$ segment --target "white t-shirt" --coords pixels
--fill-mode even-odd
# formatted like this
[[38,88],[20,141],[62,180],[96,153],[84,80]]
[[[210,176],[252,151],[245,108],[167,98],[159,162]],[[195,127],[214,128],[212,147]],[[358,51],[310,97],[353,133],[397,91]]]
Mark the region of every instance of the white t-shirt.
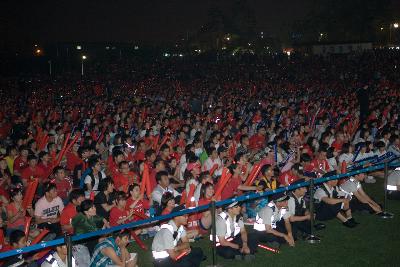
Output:
[[58,214],[60,214],[64,208],[64,206],[63,202],[60,197],[58,197],[54,198],[50,203],[43,195],[43,197],[39,199],[35,206],[35,208],[34,215],[38,217],[43,219],[56,218],[58,217]]
[[[323,185],[315,191],[314,198],[315,199],[321,202],[324,197],[332,198],[333,196],[333,194],[334,188],[330,188],[324,184]],[[338,192],[338,197],[344,197],[346,194],[338,188],[336,188],[337,194]],[[328,190],[329,196],[322,187],[323,186]]]
[[341,165],[344,160],[347,164],[351,163],[354,157],[355,156],[351,153],[346,153],[348,154],[341,154],[339,157],[339,164]]
[[347,181],[340,185],[340,188],[347,193],[351,193],[351,194],[355,193],[358,189],[362,188],[361,183],[357,180],[355,178],[351,177],[351,178],[347,180]]

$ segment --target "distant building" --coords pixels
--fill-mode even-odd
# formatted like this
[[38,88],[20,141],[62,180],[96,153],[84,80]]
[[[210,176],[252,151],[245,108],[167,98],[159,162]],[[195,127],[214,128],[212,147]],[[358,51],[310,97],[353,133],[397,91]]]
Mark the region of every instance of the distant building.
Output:
[[369,43],[353,43],[331,44],[320,44],[312,45],[312,54],[316,55],[337,54],[344,54],[356,52],[361,52],[367,50],[372,50],[373,46],[371,42],[367,42]]

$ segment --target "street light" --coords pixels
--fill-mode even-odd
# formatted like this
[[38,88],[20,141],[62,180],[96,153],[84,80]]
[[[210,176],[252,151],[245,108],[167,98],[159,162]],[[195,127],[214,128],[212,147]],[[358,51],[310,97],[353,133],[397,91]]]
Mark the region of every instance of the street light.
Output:
[[394,23],[393,26],[394,28],[398,28],[399,26],[399,24],[398,23]]
[[392,44],[392,30],[393,28],[397,29],[399,26],[399,24],[397,23],[392,23],[394,24],[390,24],[389,31],[389,44]]
[[84,60],[88,59],[87,58],[86,55],[82,55],[81,66],[81,74],[83,77],[84,73]]

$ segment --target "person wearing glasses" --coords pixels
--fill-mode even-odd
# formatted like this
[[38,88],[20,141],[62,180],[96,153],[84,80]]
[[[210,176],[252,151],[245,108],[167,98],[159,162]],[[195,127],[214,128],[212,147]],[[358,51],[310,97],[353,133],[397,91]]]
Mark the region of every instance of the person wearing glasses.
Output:
[[[226,259],[247,260],[252,260],[255,258],[254,253],[256,252],[257,244],[256,236],[252,234],[248,234],[245,228],[242,216],[241,215],[241,207],[238,202],[234,202],[224,208],[226,209],[216,217],[216,238],[217,248],[216,250],[218,255]],[[213,236],[211,235],[209,240],[213,241]]]

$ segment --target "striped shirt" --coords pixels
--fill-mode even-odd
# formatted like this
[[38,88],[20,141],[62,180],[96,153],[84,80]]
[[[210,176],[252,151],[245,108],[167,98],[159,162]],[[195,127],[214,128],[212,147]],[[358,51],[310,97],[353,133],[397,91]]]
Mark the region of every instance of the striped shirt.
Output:
[[118,256],[121,256],[121,252],[119,247],[118,246],[115,242],[114,238],[110,237],[100,242],[97,246],[96,244],[95,250],[91,259],[90,266],[91,267],[107,267],[105,266],[113,265],[113,261],[108,257],[104,255],[101,251],[102,250],[106,248],[111,248],[115,251]]

